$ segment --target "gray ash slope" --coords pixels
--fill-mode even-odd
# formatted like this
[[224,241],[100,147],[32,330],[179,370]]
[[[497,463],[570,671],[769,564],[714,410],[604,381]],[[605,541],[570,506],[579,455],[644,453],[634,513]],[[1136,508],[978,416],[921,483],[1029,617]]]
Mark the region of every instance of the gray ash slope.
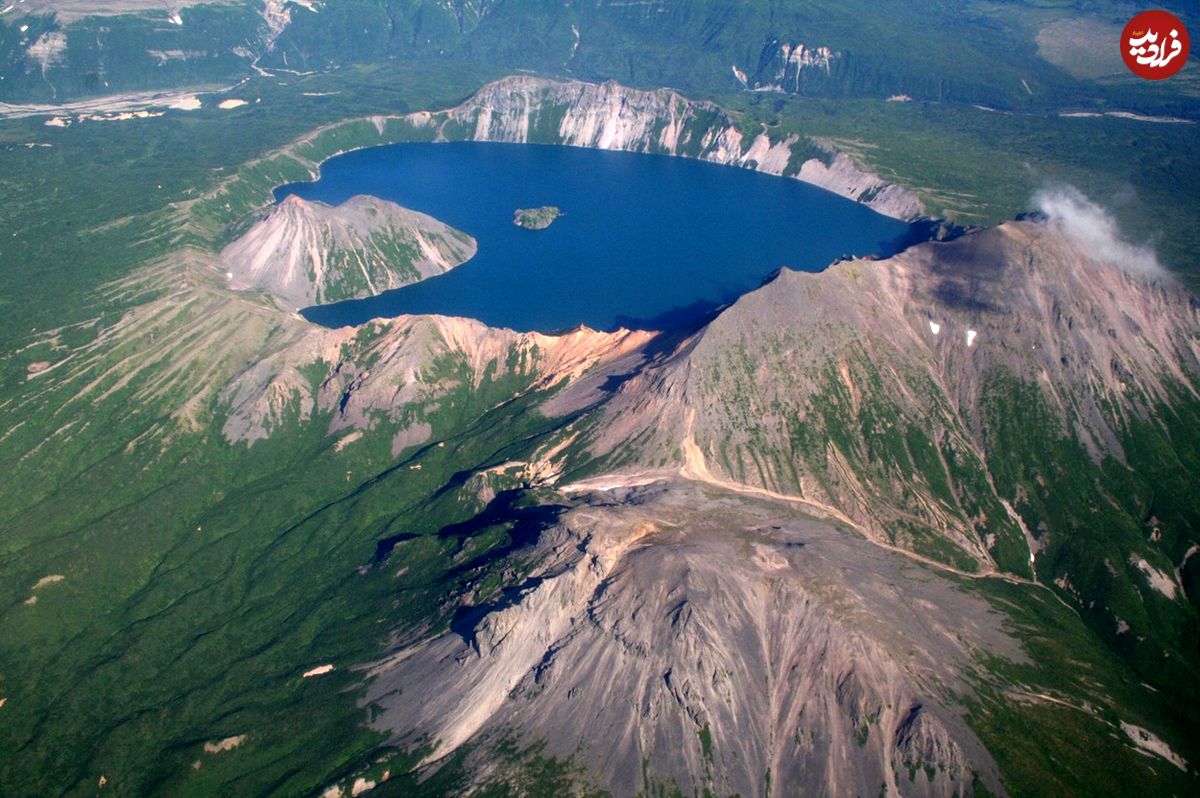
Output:
[[[986,751],[960,717],[953,690],[962,688],[976,648],[1022,658],[989,605],[930,569],[776,503],[694,483],[674,481],[638,488],[583,493],[544,535],[519,600],[470,626],[399,651],[377,669],[370,700],[381,709],[374,725],[394,732],[395,743],[436,742],[426,761],[436,761],[469,741],[546,740],[546,754],[573,759],[613,795],[633,795],[661,784],[692,792],[747,795],[852,794],[956,795],[969,793],[976,779],[1000,792],[999,774]],[[935,775],[912,781],[910,772],[929,768]],[[489,756],[481,752],[470,759],[486,770]]]

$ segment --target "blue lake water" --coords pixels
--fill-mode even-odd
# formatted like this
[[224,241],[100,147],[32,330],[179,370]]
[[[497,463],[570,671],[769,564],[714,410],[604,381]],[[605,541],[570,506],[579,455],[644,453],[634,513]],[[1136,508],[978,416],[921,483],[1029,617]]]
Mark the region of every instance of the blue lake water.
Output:
[[[831,193],[797,181],[689,159],[566,147],[471,142],[382,146],[348,153],[324,162],[317,182],[286,185],[276,190],[277,201],[291,194],[336,205],[357,194],[370,194],[431,215],[477,238],[478,254],[447,274],[369,298],[307,308],[301,313],[312,322],[331,327],[360,324],[372,318],[431,313],[475,318],[489,325],[553,333],[583,324],[604,331],[621,327],[664,329],[690,325],[760,284],[781,266],[817,272],[842,255],[891,254],[912,237],[914,228]],[[535,232],[512,224],[514,209],[555,204],[565,213],[549,228]]]

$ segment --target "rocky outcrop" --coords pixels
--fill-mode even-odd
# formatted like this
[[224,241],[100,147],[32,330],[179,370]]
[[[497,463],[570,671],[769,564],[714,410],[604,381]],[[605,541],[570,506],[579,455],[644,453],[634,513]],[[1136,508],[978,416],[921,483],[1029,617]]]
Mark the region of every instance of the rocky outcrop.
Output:
[[[775,504],[677,483],[585,494],[549,528],[527,560],[537,564],[510,598],[463,609],[448,634],[399,649],[374,668],[369,700],[382,711],[374,722],[400,745],[432,744],[426,762],[435,763],[471,742],[473,767],[486,774],[491,765],[488,744],[506,737],[546,742],[546,752],[584,764],[588,779],[617,796],[655,793],[655,788],[673,784],[684,793],[786,796],[801,794],[938,796],[971,795],[975,777],[998,793],[996,772],[987,753],[947,704],[951,690],[963,689],[974,649],[1022,659],[985,604],[930,573],[912,579],[919,567]],[[917,613],[894,613],[897,604],[917,608]]]
[[610,81],[602,84],[513,76],[485,85],[462,105],[444,112],[419,112],[404,119],[417,128],[433,127],[441,139],[547,143],[692,157],[804,180],[865,204],[886,215],[911,221],[924,213],[917,195],[856,167],[847,155],[831,152],[829,143],[820,146],[791,133],[782,137],[765,130],[746,130],[729,114],[713,103],[691,100],[669,89],[638,90]]
[[472,238],[431,217],[374,197],[357,196],[336,207],[291,196],[271,208],[265,217],[220,253],[231,289],[265,291],[289,309],[371,295],[440,274],[473,257],[477,246]]
[[[358,327],[333,330],[308,326],[304,334],[274,353],[262,357],[223,388],[220,401],[229,411],[223,430],[227,440],[253,442],[267,437],[287,420],[305,421],[318,413],[334,412],[329,432],[369,428],[384,419],[406,426],[396,439],[410,440],[412,426],[424,426],[423,413],[453,390],[472,391],[483,381],[519,376],[528,390],[542,390],[578,378],[600,364],[616,361],[645,345],[654,335],[645,331],[596,332],[586,328],[555,336],[491,328],[475,320],[437,316],[402,316]],[[315,384],[309,371],[315,367],[325,376]]]
[[798,41],[782,41],[772,37],[763,47],[757,64],[741,68],[734,64],[733,75],[743,87],[755,91],[766,91],[786,93],[801,93],[810,78],[822,76],[829,77],[832,73],[832,65],[843,56],[826,46],[810,46]]

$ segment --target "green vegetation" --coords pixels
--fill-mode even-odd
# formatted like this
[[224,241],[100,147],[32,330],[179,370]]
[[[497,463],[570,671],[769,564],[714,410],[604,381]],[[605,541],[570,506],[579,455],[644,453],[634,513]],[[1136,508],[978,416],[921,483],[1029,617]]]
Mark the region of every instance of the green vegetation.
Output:
[[[590,786],[582,767],[569,760],[558,759],[544,754],[544,743],[525,745],[504,737],[488,749],[497,759],[497,766],[492,775],[474,789],[470,794],[490,798],[609,798],[609,793]],[[471,786],[471,773],[466,765],[475,748],[470,747],[457,753],[431,777],[422,779],[412,772],[405,773],[402,758],[397,758],[375,766],[374,771],[385,768],[403,775],[380,782],[371,794],[385,798],[432,798],[460,793]]]
[[[433,4],[401,0],[341,0],[312,13],[293,7],[290,24],[267,45],[256,5],[246,1],[186,7],[179,26],[168,24],[159,11],[139,16],[87,18],[62,24],[43,16],[9,16],[0,23],[0,98],[10,102],[64,100],[82,95],[193,83],[229,81],[250,72],[250,65],[302,74],[348,64],[473,62],[504,65],[507,71],[567,72],[589,80],[615,79],[635,86],[670,85],[698,94],[741,87],[730,66],[737,66],[753,84],[811,96],[842,98],[908,95],[919,101],[978,103],[1013,111],[1117,102],[1135,110],[1184,108],[1196,85],[1144,87],[1120,74],[1100,80],[1077,77],[1041,57],[1038,37],[1049,24],[1084,13],[1099,24],[1119,26],[1128,18],[1128,8],[1112,0],[1000,3],[993,0],[934,0],[919,7],[854,0],[834,5],[783,0],[747,0],[731,5],[721,0],[699,0],[666,7],[650,21],[639,7],[622,4],[564,5],[553,0],[485,4],[464,0]],[[780,45],[797,43],[838,53],[826,68],[788,71]],[[58,30],[65,34],[66,56],[29,70],[27,50],[42,34]],[[1200,22],[1192,6],[1174,1],[1165,5],[1192,27]],[[188,58],[157,58],[154,53],[193,52]]]
[[[156,450],[123,456],[125,426],[115,435],[109,426],[72,440],[68,448],[21,463],[5,462],[21,480],[5,491],[3,642],[4,749],[23,753],[0,761],[0,776],[11,795],[74,792],[104,776],[112,789],[133,794],[304,793],[317,789],[332,775],[360,767],[382,739],[365,729],[354,701],[362,678],[347,668],[376,656],[388,637],[423,623],[447,623],[426,613],[478,577],[453,539],[438,539],[437,529],[474,514],[471,496],[454,491],[431,499],[465,464],[519,455],[547,426],[530,408],[533,397],[479,416],[517,386],[501,382],[448,396],[430,422],[447,446],[426,448],[393,465],[385,436],[336,452],[321,423],[288,424],[252,447],[230,446],[213,434],[180,437],[163,459]],[[47,468],[59,473],[60,487],[23,499],[14,488]],[[418,535],[372,566],[377,540],[401,529]],[[231,752],[205,754],[203,742],[244,734],[247,741]],[[32,585],[49,573],[65,575],[63,582],[36,590],[36,604],[26,604]],[[55,463],[74,448],[92,453],[76,470]],[[300,679],[300,672],[327,661],[339,669],[319,679]],[[467,560],[508,543],[502,534]],[[143,475],[138,481],[122,478],[130,469]]]
[[867,723],[863,723],[855,728],[855,738],[859,747],[864,747],[869,740],[870,730],[870,725]]
[[517,209],[514,213],[514,224],[525,229],[540,230],[547,228],[561,215],[560,209],[554,206],[542,206],[537,208]]
[[932,214],[968,224],[996,224],[1030,208],[1033,193],[1050,185],[1071,184],[1108,206],[1132,241],[1152,243],[1167,267],[1183,274],[1193,287],[1200,284],[1200,234],[1190,222],[1200,211],[1200,199],[1194,204],[1186,187],[1200,181],[1200,126],[1192,124],[1158,124],[1118,118],[1063,118],[1054,113],[994,114],[966,105],[855,100],[837,101],[738,94],[720,96],[720,102],[769,123],[773,136],[792,132],[825,138],[889,180],[914,188]]
[[[1160,759],[1147,757],[1132,750],[1119,727],[1120,721],[1159,728],[1195,728],[1194,698],[1181,698],[1179,691],[1191,694],[1195,685],[1174,684],[1172,693],[1145,690],[1139,677],[1107,649],[1103,642],[1049,591],[990,580],[981,587],[990,600],[1009,617],[1012,630],[1017,633],[1030,660],[1024,663],[993,659],[977,685],[982,700],[972,708],[970,723],[997,759],[1009,794],[1030,796],[1083,795],[1183,795],[1193,791],[1194,779]],[[1188,761],[1198,753],[1194,738],[1173,735],[1165,740]]]
[[[1057,414],[1037,391],[999,374],[988,387],[986,407],[991,466],[999,491],[1027,498],[1015,506],[1030,530],[1056,530],[1045,541],[1037,563],[1038,577],[1047,582],[1069,585],[1062,594],[1096,634],[1127,661],[1143,681],[1177,698],[1197,685],[1196,641],[1200,639],[1200,627],[1193,609],[1152,589],[1131,562],[1138,556],[1169,570],[1172,563],[1180,561],[1200,530],[1200,514],[1191,485],[1197,465],[1190,456],[1200,445],[1200,405],[1181,391],[1170,408],[1159,408],[1160,416],[1171,424],[1167,430],[1139,420],[1122,438],[1127,460],[1120,464],[1109,458],[1099,463],[1079,444],[1063,435]],[[1154,540],[1144,522],[1161,511],[1169,520],[1170,536]],[[1122,633],[1119,621],[1127,623],[1131,633]]]
[[710,763],[713,761],[713,740],[710,727],[707,723],[697,732],[703,756],[705,760]]

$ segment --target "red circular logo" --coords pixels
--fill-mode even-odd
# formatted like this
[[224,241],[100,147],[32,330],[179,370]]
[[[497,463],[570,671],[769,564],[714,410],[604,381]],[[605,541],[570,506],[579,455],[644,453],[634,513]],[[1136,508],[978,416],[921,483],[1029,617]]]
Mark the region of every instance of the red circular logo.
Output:
[[1172,14],[1159,10],[1149,10],[1138,14],[1126,25],[1121,37],[1121,52],[1124,62],[1133,73],[1144,79],[1159,80],[1172,76],[1182,68],[1188,57],[1190,45],[1188,33],[1182,22]]

